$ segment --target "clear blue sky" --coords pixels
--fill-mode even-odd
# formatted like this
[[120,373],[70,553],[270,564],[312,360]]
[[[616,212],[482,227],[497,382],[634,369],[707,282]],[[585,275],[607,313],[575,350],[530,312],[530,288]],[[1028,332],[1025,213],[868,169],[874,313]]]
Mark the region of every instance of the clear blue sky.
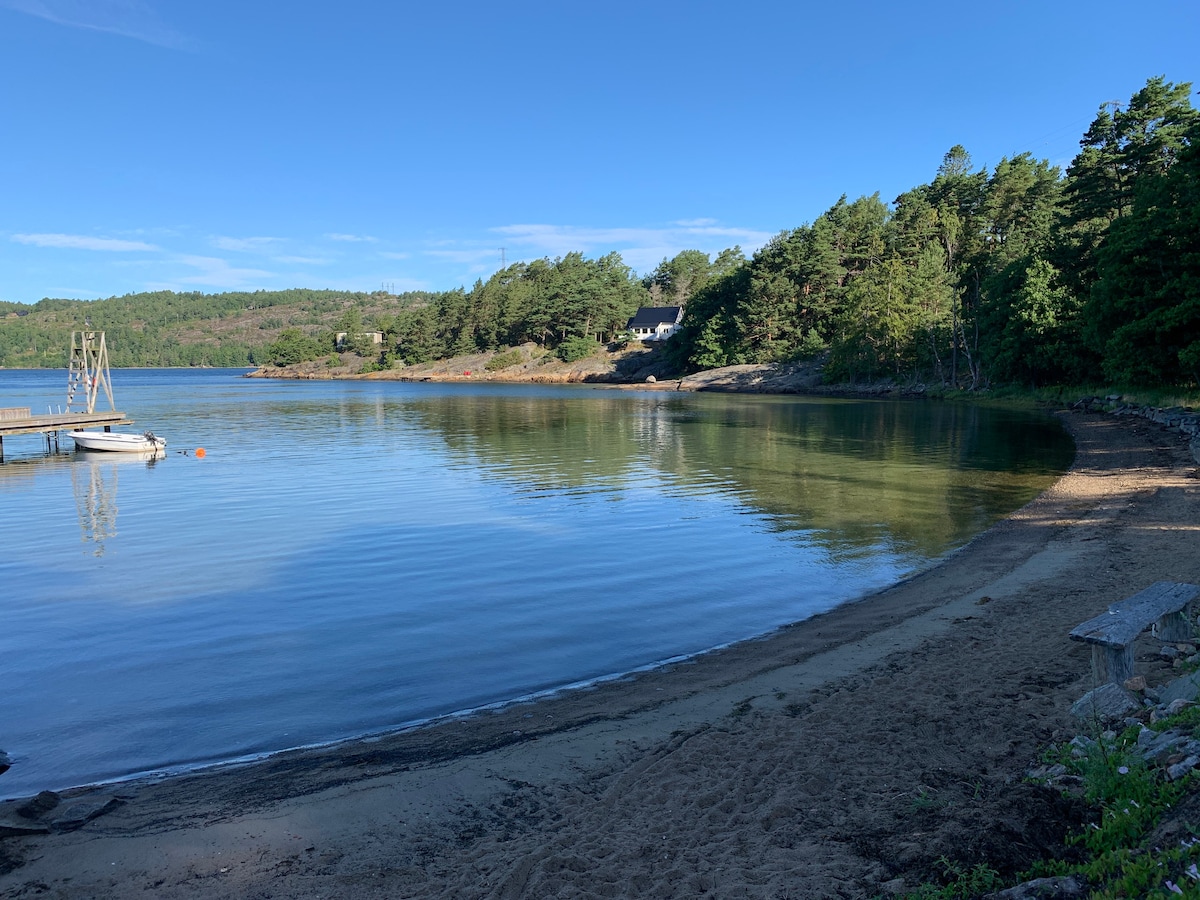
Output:
[[548,2],[241,0],[0,0],[0,299],[32,303],[45,296],[89,299],[153,289],[196,290],[320,287],[360,290],[467,287],[509,262],[582,250],[589,258],[615,250],[640,274],[683,249],[756,248],[778,231],[809,222],[839,199],[877,192],[886,200],[933,177],[945,151],[961,142],[979,167],[1027,150],[1065,168],[1101,102],[1127,99],[1152,76],[1200,84],[1200,4],[1196,0],[973,3],[848,0],[817,4],[793,0]]

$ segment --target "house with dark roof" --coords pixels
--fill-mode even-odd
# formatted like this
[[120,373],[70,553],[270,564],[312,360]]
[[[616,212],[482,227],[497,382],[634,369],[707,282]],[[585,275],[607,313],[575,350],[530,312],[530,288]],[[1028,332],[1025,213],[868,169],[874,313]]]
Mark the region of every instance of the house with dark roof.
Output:
[[668,307],[640,307],[634,317],[629,319],[627,328],[635,338],[644,341],[659,341],[666,340],[678,330],[683,311],[683,306],[672,306]]

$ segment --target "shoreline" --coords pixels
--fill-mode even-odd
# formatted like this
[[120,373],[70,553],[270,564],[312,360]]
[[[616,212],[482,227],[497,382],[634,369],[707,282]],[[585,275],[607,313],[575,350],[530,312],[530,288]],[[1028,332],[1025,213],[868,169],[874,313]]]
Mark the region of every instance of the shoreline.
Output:
[[[1186,439],[1143,421],[1076,412],[1061,415],[1077,441],[1076,463],[1048,491],[933,567],[875,594],[775,632],[632,676],[382,736],[176,776],[64,792],[64,802],[121,801],[76,831],[0,839],[0,895],[73,897],[330,896],[757,896],[868,897],[915,885],[940,856],[967,861],[986,850],[1020,861],[1013,847],[1038,846],[1054,802],[1020,780],[1041,745],[1070,730],[1068,706],[1091,686],[1086,650],[1067,640],[1066,631],[1112,602],[1156,580],[1200,581],[1200,562],[1190,548],[1200,499]],[[1153,679],[1165,673],[1138,658]]]

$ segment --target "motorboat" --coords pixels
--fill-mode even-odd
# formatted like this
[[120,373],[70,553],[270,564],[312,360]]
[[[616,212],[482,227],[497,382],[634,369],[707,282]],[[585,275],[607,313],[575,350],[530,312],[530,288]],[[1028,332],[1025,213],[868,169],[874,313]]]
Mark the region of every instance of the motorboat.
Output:
[[102,431],[72,431],[67,434],[75,443],[76,449],[144,453],[164,450],[167,442],[150,431],[140,434],[136,434]]

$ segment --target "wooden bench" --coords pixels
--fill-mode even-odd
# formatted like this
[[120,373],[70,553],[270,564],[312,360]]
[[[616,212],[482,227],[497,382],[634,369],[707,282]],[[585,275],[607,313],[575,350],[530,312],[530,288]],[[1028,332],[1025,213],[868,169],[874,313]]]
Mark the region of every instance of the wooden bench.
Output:
[[1133,676],[1133,641],[1151,625],[1157,625],[1157,638],[1165,642],[1194,640],[1191,620],[1192,604],[1200,594],[1200,585],[1161,581],[1126,599],[1112,604],[1107,611],[1081,624],[1070,632],[1070,638],[1091,644],[1093,674],[1097,684],[1112,682],[1120,685]]

